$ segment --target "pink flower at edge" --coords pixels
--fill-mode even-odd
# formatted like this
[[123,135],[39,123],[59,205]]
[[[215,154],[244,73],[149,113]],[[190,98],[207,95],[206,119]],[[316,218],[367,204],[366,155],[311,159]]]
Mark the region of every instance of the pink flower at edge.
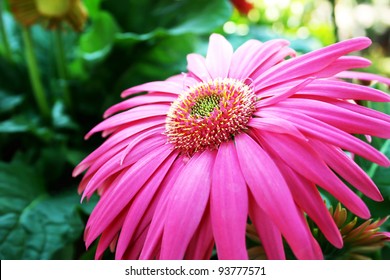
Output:
[[[287,242],[298,259],[323,259],[321,248],[311,234],[305,219],[305,213],[313,220],[329,241],[338,248],[343,247],[342,238],[318,191],[318,186],[330,193],[354,214],[365,219],[370,217],[369,209],[359,197],[339,179],[338,174],[367,196],[377,201],[383,200],[381,194],[371,179],[343,150],[359,155],[382,166],[390,166],[390,160],[367,143],[351,135],[360,134],[390,138],[390,116],[348,101],[353,100],[390,101],[390,97],[385,93],[372,88],[343,81],[336,76],[350,77],[349,69],[369,66],[370,62],[364,58],[344,55],[368,47],[371,42],[368,38],[351,39],[296,57],[286,40],[273,40],[263,43],[251,39],[235,50],[222,35],[212,34],[206,57],[196,54],[187,55],[188,73],[136,86],[123,91],[122,98],[141,92],[148,94],[133,97],[111,107],[105,113],[106,119],[88,133],[87,138],[94,133],[101,132],[109,138],[74,169],[74,177],[87,170],[78,188],[86,199],[97,191],[101,197],[86,225],[85,240],[87,247],[100,236],[95,258],[101,258],[104,251],[111,245],[117,259],[209,259],[215,244],[219,259],[248,259],[245,241],[246,223],[249,216],[256,229],[268,259],[285,259],[282,236]],[[389,79],[381,78],[385,82],[390,83]]]

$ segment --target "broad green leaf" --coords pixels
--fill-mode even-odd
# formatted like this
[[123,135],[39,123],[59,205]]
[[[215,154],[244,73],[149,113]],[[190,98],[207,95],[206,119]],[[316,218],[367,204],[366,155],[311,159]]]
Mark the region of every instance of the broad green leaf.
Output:
[[116,23],[114,18],[107,12],[102,11],[102,12],[96,14],[92,20],[92,24],[90,28],[81,36],[80,41],[80,50],[84,59],[88,61],[97,61],[101,60],[106,57],[109,53],[113,45],[116,33],[120,31]]
[[[20,28],[18,24],[15,20],[11,13],[9,11],[3,10],[1,14],[0,15],[2,19],[4,26],[4,31],[7,37],[7,39],[10,49],[12,53],[11,57],[12,61],[20,61],[21,58],[20,55],[22,51],[21,44],[21,38],[19,34]],[[0,53],[4,52],[3,48],[4,48],[3,44],[0,44]],[[0,41],[1,42],[3,42],[3,40]],[[5,1],[0,1],[3,2]]]
[[78,196],[74,193],[70,193],[53,196],[51,196],[44,191],[43,180],[33,168],[21,163],[14,162],[10,164],[4,163],[0,163],[0,259],[49,259],[53,258],[55,254],[80,237],[83,228],[83,224],[77,211],[78,205]]
[[0,57],[0,89],[10,93],[17,93],[26,92],[30,90],[30,86],[28,77],[26,72],[20,64],[11,63],[2,57]]
[[16,118],[12,119],[11,119],[0,122],[0,133],[15,133],[26,132],[30,130],[30,129],[29,125],[22,121],[20,121]]
[[[193,1],[189,0],[175,1],[159,0],[161,1],[123,1],[119,4],[114,1],[106,2],[103,6],[110,10],[114,14],[125,33],[117,34],[116,38],[119,43],[131,44],[138,41],[144,41],[165,36],[176,36],[184,34],[208,34],[212,32],[217,28],[222,26],[230,17],[232,13],[232,8],[230,2],[223,0],[216,0],[212,1],[204,0]],[[127,16],[127,11],[133,11],[131,17]]]
[[88,11],[88,15],[93,18],[94,17],[100,12],[100,4],[102,0],[85,0],[83,2]]
[[14,109],[22,103],[24,99],[24,97],[20,95],[14,95],[10,94],[7,92],[0,89],[0,101],[1,99],[0,108],[0,113],[5,113],[10,111]]
[[42,125],[39,117],[35,115],[31,115],[20,113],[19,115],[15,115],[11,118],[0,122],[0,133],[12,134],[13,133],[31,133],[39,138],[44,141],[48,141],[52,140],[55,135],[54,131],[53,131],[47,127]]
[[179,74],[186,70],[186,58],[187,54],[194,52],[194,48],[199,43],[199,39],[196,35],[187,34],[182,36],[172,37],[165,37],[155,41],[153,46],[148,48],[139,60],[139,62],[130,64],[129,68],[122,72],[120,76],[118,76],[118,80],[113,89],[113,92],[118,92],[117,97],[123,89],[127,88],[136,83],[141,83],[153,80],[164,80],[170,76]]
[[[179,9],[178,10],[180,17],[179,22],[181,22],[168,30],[171,35],[178,35],[186,33],[203,34],[211,32],[215,29],[224,24],[229,17],[231,16],[232,12],[232,7],[228,1],[222,1],[218,0],[212,1],[203,0],[201,1],[187,1],[186,5],[183,7],[183,11]],[[181,14],[185,12],[185,15]]]
[[76,124],[71,120],[70,116],[66,114],[65,109],[65,107],[63,103],[59,101],[57,101],[54,105],[52,109],[52,118],[53,126],[57,128],[77,129],[77,124]]

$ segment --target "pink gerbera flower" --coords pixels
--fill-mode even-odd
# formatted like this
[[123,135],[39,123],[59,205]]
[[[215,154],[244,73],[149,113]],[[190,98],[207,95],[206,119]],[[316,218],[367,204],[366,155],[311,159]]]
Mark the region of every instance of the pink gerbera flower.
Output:
[[386,157],[367,143],[351,135],[362,134],[386,138],[390,137],[390,116],[356,104],[352,100],[390,101],[389,95],[375,89],[343,81],[339,78],[354,75],[345,70],[369,65],[369,61],[360,57],[343,55],[369,47],[369,38],[357,38],[341,42],[298,57],[285,40],[273,40],[263,43],[251,39],[235,51],[222,35],[212,34],[206,57],[196,54],[188,54],[188,73],[172,77],[165,81],[151,82],[130,88],[122,93],[123,98],[141,92],[149,92],[122,102],[108,109],[104,115],[108,118],[93,129],[87,136],[100,131],[109,138],[77,166],[74,172],[75,176],[88,169],[78,189],[88,199],[96,190],[101,197],[90,217],[85,230],[85,239],[87,247],[100,236],[96,254],[98,259],[111,244],[117,259],[209,259],[215,242],[218,259],[248,259],[245,237],[248,216],[254,225],[269,259],[284,259],[283,236],[298,259],[321,259],[323,253],[312,235],[305,219],[306,214],[315,222],[328,240],[336,247],[342,247],[342,237],[317,188],[322,188],[334,196],[353,213],[365,219],[371,215],[363,200],[338,177],[343,178],[367,196],[377,201],[383,198],[373,182],[343,150],[359,155],[382,166],[389,166],[390,162]]

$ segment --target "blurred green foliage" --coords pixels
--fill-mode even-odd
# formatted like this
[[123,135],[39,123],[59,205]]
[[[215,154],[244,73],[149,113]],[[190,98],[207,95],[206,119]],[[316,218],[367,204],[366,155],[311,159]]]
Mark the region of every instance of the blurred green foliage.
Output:
[[[5,1],[0,1],[0,151],[0,259],[83,259],[94,258],[90,251],[87,255],[81,238],[87,217],[97,200],[80,204],[76,189],[80,178],[72,178],[71,174],[74,167],[103,141],[100,137],[94,137],[86,143],[83,139],[84,135],[101,120],[104,110],[120,100],[120,92],[131,86],[148,81],[163,79],[186,70],[186,54],[193,52],[205,54],[208,37],[212,32],[224,33],[235,47],[252,37],[263,41],[278,37],[284,37],[291,40],[293,48],[304,53],[337,40],[337,29],[333,19],[333,1],[255,1],[255,9],[245,16],[237,12],[228,0],[170,0],[120,1],[84,0],[89,16],[86,28],[82,33],[76,33],[66,26],[59,31],[48,30],[37,24],[30,28],[45,95],[51,111],[49,119],[41,116],[30,83],[21,26],[15,21]],[[380,204],[367,201],[374,217],[382,217],[390,214],[390,169],[376,167],[361,159],[357,159],[377,183],[386,200]],[[374,139],[372,144],[390,156],[389,140]],[[59,55],[62,57],[67,77],[61,75],[57,64]],[[390,107],[379,104],[368,105],[390,114]],[[390,259],[388,247],[382,257]],[[388,50],[382,50],[381,54],[388,55]],[[390,230],[388,222],[383,229]],[[56,42],[61,44],[61,50],[56,46]],[[67,101],[66,90],[71,97]]]

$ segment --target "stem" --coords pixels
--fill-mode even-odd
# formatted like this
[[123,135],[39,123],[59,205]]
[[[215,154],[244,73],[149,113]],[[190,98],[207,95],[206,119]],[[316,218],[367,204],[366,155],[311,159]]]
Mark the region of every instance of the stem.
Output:
[[34,51],[33,41],[31,36],[30,29],[24,26],[22,29],[24,46],[25,50],[25,54],[27,63],[30,80],[36,102],[37,102],[39,109],[41,113],[44,118],[50,118],[50,108],[47,101],[44,88],[41,82],[39,68],[36,59]]
[[7,61],[12,61],[12,55],[10,46],[7,35],[3,16],[3,11],[2,13],[3,7],[2,8],[3,3],[1,1],[0,6],[0,31],[3,43],[5,53],[5,57],[9,60]]
[[57,71],[59,76],[60,82],[60,87],[62,88],[64,101],[68,108],[71,108],[72,103],[71,101],[71,97],[67,84],[67,71],[65,54],[63,45],[62,32],[60,28],[59,28],[54,31],[55,59],[56,57]]

